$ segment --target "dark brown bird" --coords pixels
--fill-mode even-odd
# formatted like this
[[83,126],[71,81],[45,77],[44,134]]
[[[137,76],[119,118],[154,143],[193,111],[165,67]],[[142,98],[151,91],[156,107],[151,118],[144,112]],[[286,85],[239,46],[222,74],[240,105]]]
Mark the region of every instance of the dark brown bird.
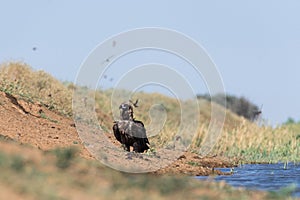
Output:
[[148,149],[150,144],[148,139],[146,135],[146,130],[143,123],[140,121],[134,119],[133,114],[133,106],[137,107],[137,100],[134,104],[130,101],[129,103],[123,103],[119,106],[120,112],[120,119],[122,120],[115,121],[113,126],[113,130],[115,138],[123,145],[125,150],[130,151],[130,146],[134,147],[133,148],[133,151],[138,152],[143,152]]

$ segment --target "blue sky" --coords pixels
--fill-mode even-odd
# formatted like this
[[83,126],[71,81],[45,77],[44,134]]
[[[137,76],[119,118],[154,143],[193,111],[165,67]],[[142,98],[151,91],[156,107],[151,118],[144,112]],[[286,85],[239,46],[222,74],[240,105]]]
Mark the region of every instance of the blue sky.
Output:
[[[300,71],[300,2],[295,0],[281,1],[205,1],[160,1],[156,0],[148,1],[87,1],[33,0],[21,1],[11,0],[1,2],[0,22],[1,26],[0,49],[0,62],[15,61],[24,61],[36,69],[42,69],[59,79],[73,81],[81,64],[88,55],[97,45],[111,36],[130,29],[146,27],[159,27],[173,29],[185,34],[194,39],[204,47],[218,68],[223,79],[226,92],[236,95],[246,97],[258,105],[263,104],[263,117],[273,124],[284,122],[289,116],[300,121],[300,83],[299,79]],[[34,52],[33,47],[37,48]]]

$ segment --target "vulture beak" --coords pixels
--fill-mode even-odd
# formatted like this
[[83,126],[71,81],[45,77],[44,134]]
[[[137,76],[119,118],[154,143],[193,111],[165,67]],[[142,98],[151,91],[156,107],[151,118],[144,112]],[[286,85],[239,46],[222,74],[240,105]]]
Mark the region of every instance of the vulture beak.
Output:
[[125,109],[127,107],[123,104],[122,103],[119,107],[120,110]]

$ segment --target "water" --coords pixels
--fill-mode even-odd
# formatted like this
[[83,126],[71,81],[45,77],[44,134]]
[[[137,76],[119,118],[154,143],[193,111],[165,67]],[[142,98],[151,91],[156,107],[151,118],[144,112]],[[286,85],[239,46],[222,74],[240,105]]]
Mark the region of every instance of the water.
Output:
[[[300,197],[300,164],[288,163],[286,170],[284,163],[279,163],[277,164],[246,164],[239,167],[234,168],[234,174],[229,176],[216,176],[213,180],[219,181],[223,180],[234,187],[243,187],[247,189],[256,190],[274,191],[278,191],[283,188],[291,186],[292,184],[296,187],[292,194],[292,196]],[[217,168],[224,172],[229,172],[232,170],[229,168]],[[208,177],[198,176],[197,179],[208,179]]]

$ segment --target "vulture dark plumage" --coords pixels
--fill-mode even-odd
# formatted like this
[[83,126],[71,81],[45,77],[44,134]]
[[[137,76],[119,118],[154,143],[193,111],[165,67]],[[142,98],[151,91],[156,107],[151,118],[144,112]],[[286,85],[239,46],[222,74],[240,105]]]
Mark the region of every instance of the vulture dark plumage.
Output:
[[125,150],[130,151],[130,146],[134,147],[133,148],[133,151],[141,153],[148,149],[150,144],[146,135],[146,130],[143,123],[140,121],[134,119],[133,116],[133,106],[137,108],[137,100],[134,104],[130,101],[129,103],[123,103],[119,106],[120,112],[120,120],[114,122],[113,129],[114,135],[117,140],[124,146]]

